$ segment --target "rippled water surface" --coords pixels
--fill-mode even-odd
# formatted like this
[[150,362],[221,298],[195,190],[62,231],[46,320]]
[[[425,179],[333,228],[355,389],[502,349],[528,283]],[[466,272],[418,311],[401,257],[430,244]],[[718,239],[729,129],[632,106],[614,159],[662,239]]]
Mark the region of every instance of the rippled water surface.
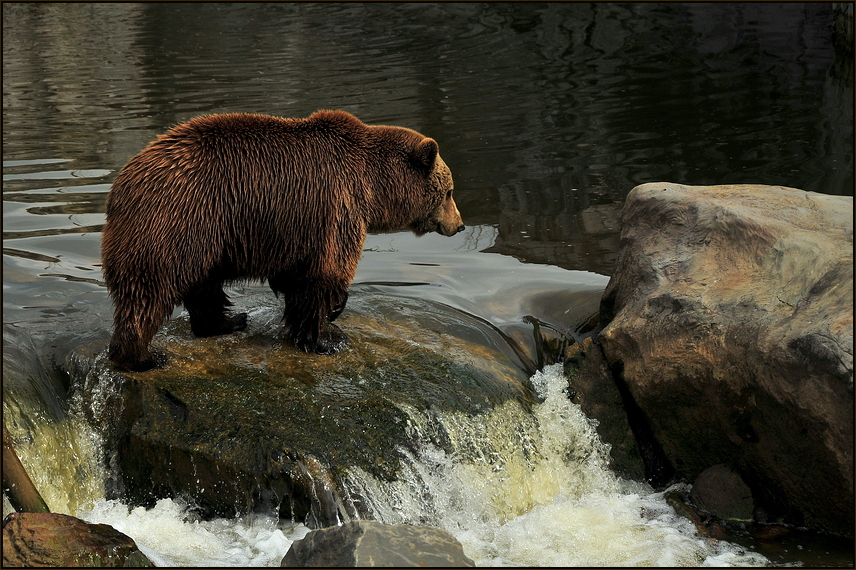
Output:
[[[515,256],[520,260],[609,275],[615,255],[620,205],[627,192],[638,183],[662,180],[690,184],[747,182],[784,185],[833,194],[853,193],[853,58],[842,46],[838,12],[826,3],[679,4],[523,3],[288,4],[160,3],[3,4],[4,321],[28,323],[96,304],[99,315],[108,315],[99,265],[100,232],[108,187],[118,170],[149,141],[174,124],[203,113],[241,111],[303,117],[320,108],[343,108],[369,122],[409,126],[437,139],[456,179],[456,197],[476,250]],[[360,270],[374,271],[374,260],[364,259]],[[466,293],[466,281],[454,283]]]
[[[624,195],[637,184],[662,180],[687,184],[756,183],[782,185],[831,194],[853,194],[853,56],[841,31],[840,9],[829,3],[520,3],[33,3],[3,3],[3,172],[4,412],[38,402],[26,419],[34,433],[64,414],[63,379],[55,367],[75,345],[109,338],[111,311],[100,272],[99,249],[107,192],[118,170],[148,142],[174,124],[204,113],[243,111],[303,118],[319,108],[342,108],[370,123],[408,126],[436,139],[455,178],[455,195],[468,229],[451,239],[402,233],[369,236],[355,283],[439,301],[492,323],[512,323],[526,313],[559,327],[578,330],[610,274],[618,242],[618,219]],[[590,299],[568,313],[562,291],[565,282],[588,291]]]
[[835,11],[826,3],[677,4],[525,3],[297,4],[4,4],[3,12],[4,199],[7,246],[18,260],[27,253],[66,260],[65,249],[20,241],[49,234],[98,232],[107,186],[119,168],[151,139],[174,124],[202,113],[240,111],[303,117],[320,108],[343,108],[368,122],[409,126],[437,139],[456,179],[456,194],[467,224],[499,228],[494,250],[529,260],[608,274],[613,259],[616,205],[635,184],[653,181],[704,184],[747,182],[784,185],[831,194],[853,193],[852,60],[835,41]]

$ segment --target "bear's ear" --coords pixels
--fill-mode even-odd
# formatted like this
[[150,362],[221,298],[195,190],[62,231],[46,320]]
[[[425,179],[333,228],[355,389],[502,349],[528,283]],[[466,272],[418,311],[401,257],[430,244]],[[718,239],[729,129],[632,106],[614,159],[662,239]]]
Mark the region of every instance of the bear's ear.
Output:
[[438,143],[432,138],[426,138],[416,146],[414,153],[414,157],[417,162],[423,165],[427,168],[432,168],[439,152]]

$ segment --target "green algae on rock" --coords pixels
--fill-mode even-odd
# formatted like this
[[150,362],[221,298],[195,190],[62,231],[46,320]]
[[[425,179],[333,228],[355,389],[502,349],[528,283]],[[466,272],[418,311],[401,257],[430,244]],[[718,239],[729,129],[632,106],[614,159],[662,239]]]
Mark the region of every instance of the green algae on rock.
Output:
[[[285,338],[272,314],[279,310],[272,295],[257,295],[253,302],[264,307],[251,315],[248,331],[234,335],[199,339],[193,338],[183,317],[169,323],[153,345],[168,356],[165,367],[142,373],[120,374],[110,369],[100,346],[81,347],[66,363],[85,401],[90,421],[103,435],[114,469],[107,494],[136,504],[151,505],[159,498],[182,495],[191,498],[206,517],[260,511],[324,527],[359,512],[359,505],[338,491],[339,479],[352,466],[382,478],[393,478],[404,450],[413,445],[408,412],[430,416],[434,410],[478,414],[512,399],[525,406],[533,401],[526,372],[501,348],[502,334],[484,322],[438,303],[373,294],[354,296],[339,322],[352,339],[349,347],[334,357],[314,355],[296,350]],[[431,437],[439,448],[448,447],[448,437],[439,426]]]

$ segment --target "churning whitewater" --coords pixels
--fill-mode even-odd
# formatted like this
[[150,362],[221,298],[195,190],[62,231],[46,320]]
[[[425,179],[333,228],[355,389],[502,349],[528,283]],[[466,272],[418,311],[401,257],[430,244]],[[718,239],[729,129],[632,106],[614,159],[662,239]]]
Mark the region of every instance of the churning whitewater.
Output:
[[[437,526],[450,532],[463,544],[464,552],[480,566],[691,566],[766,565],[768,559],[733,544],[699,536],[690,522],[676,515],[663,496],[645,484],[619,478],[608,469],[609,446],[599,440],[594,425],[566,395],[567,382],[561,365],[550,366],[532,376],[531,383],[542,402],[527,410],[516,400],[480,415],[446,414],[431,416],[408,408],[410,436],[419,442],[417,455],[403,451],[407,459],[396,482],[381,481],[360,470],[351,470],[343,484],[350,500],[359,497],[372,518],[391,524],[402,523]],[[198,521],[182,503],[165,498],[152,509],[131,508],[115,501],[100,500],[76,514],[85,521],[109,524],[132,537],[148,557],[158,566],[277,566],[291,544],[309,532],[306,527],[263,517]],[[441,430],[451,443],[452,453],[445,452],[430,442]]]

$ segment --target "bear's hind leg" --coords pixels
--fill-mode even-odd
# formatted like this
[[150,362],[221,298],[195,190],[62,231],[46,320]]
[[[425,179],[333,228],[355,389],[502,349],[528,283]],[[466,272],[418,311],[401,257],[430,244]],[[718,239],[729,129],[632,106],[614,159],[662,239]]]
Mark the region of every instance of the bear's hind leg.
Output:
[[135,316],[134,307],[127,308],[127,304],[118,304],[114,313],[114,332],[108,347],[108,357],[115,366],[120,369],[133,372],[143,372],[158,367],[162,367],[166,362],[165,354],[149,350],[148,346],[169,311],[168,307],[153,307],[149,313]]
[[226,308],[232,305],[222,288],[222,282],[210,280],[193,289],[184,297],[182,301],[189,314],[192,332],[198,337],[208,337],[228,334],[245,329],[247,324],[247,317],[245,313],[229,315]]

